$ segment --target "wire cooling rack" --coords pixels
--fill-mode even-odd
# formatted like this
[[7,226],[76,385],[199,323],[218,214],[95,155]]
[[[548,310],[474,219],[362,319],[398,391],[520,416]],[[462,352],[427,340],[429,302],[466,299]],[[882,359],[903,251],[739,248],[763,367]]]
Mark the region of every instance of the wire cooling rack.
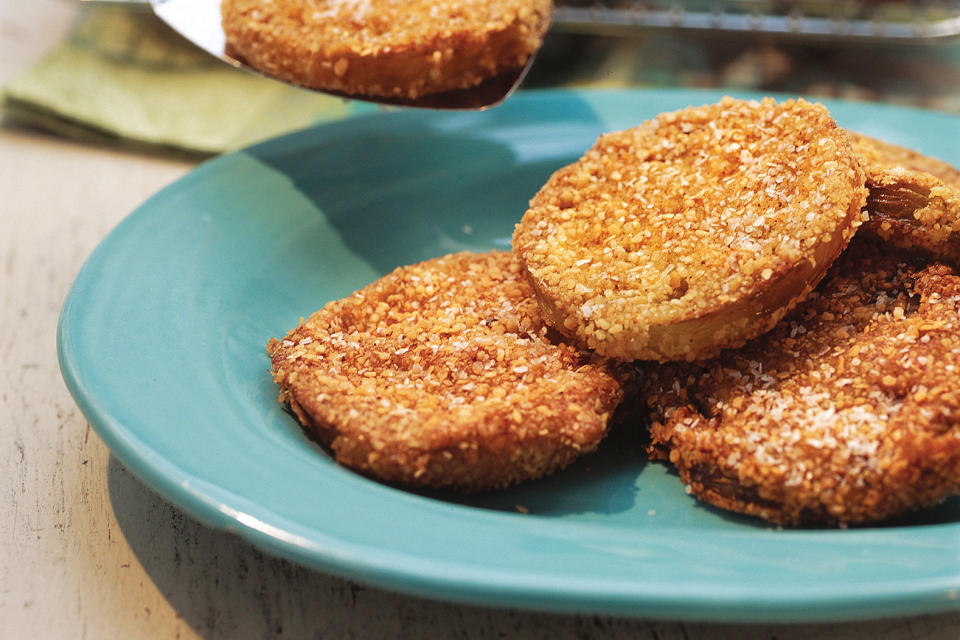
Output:
[[556,0],[555,27],[564,31],[605,35],[629,35],[643,29],[668,29],[692,31],[764,34],[776,37],[848,41],[895,42],[937,42],[960,37],[960,0],[640,0]]
[[[555,0],[554,28],[569,32],[602,35],[629,35],[643,29],[667,29],[692,31],[764,34],[771,36],[845,41],[934,42],[960,38],[960,0]],[[86,0],[92,4],[120,4],[148,6],[150,0]]]

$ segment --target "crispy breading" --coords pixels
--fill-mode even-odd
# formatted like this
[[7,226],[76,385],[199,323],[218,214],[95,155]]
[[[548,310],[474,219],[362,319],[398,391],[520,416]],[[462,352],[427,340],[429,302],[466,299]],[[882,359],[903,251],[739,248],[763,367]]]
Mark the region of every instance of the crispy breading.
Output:
[[960,490],[960,278],[948,265],[923,263],[905,254],[890,255],[865,241],[855,240],[812,296],[768,334],[703,363],[676,363],[648,369],[643,388],[652,421],[650,455],[673,462],[691,493],[716,506],[784,524],[819,523],[851,524],[877,521],[942,500]]
[[960,171],[946,163],[911,150],[855,133],[849,133],[866,174],[866,182],[869,192],[866,207],[871,219],[863,226],[863,231],[901,248],[921,251],[931,257],[960,265]]
[[459,253],[398,269],[344,299],[331,302],[280,340],[272,340],[268,347],[282,402],[288,402],[302,423],[316,432],[342,464],[387,481],[422,487],[451,487],[471,491],[505,486],[549,473],[594,450],[606,433],[609,418],[623,397],[623,386],[633,374],[629,368],[567,344],[545,324],[517,261],[509,252],[493,252],[481,254]]
[[272,0],[222,0],[223,26],[230,51],[263,72],[303,86],[354,95],[415,99],[431,93],[472,87],[501,73],[522,67],[540,46],[552,12],[551,0],[403,0]]
[[600,353],[625,360],[692,360],[716,354],[721,348],[737,346],[766,331],[811,291],[859,227],[865,198],[864,177],[847,138],[824,107],[804,101],[746,101],[724,98],[720,103],[663,114],[635,128],[603,135],[579,161],[555,172],[534,198],[513,236],[514,249],[522,261],[548,318],[559,330]]

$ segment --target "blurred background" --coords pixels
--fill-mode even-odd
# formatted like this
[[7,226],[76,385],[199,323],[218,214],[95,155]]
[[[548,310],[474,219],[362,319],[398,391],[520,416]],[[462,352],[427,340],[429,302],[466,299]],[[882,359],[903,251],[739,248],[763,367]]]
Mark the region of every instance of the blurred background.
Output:
[[[960,0],[557,0],[554,24],[522,88],[527,89],[562,87],[701,87],[741,89],[886,102],[960,113]],[[229,67],[199,50],[155,18],[147,3],[62,1],[58,10],[66,23],[54,46],[3,80],[5,121],[74,138],[200,155],[217,153],[308,124],[337,119],[374,108],[287,87]],[[5,16],[8,31],[17,27],[18,15]],[[11,2],[11,13],[30,13]]]

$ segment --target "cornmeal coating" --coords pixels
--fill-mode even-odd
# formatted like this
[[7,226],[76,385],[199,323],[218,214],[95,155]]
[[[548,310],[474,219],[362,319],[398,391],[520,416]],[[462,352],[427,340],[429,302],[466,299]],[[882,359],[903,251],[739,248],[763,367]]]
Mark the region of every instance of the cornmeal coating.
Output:
[[818,289],[768,334],[704,363],[673,363],[650,369],[643,385],[652,418],[650,456],[673,462],[691,493],[713,505],[787,525],[806,523],[854,524],[879,520],[934,503],[960,491],[960,284],[960,278],[948,265],[917,262],[915,258],[887,254],[856,239]]
[[556,471],[597,446],[633,372],[627,368],[558,340],[544,323],[517,261],[507,251],[479,254],[459,253],[400,268],[346,298],[331,302],[280,340],[272,340],[268,347],[281,402],[288,402],[299,419],[332,448],[338,462],[386,481],[422,487],[451,487],[471,491],[501,487]]
[[691,360],[706,357],[767,331],[812,290],[861,224],[861,209],[865,201],[864,177],[846,136],[822,106],[804,101],[740,101],[728,97],[716,104],[662,114],[635,128],[603,135],[579,161],[556,172],[532,200],[513,236],[514,251],[520,256],[548,318],[561,331],[602,354],[625,360]]
[[850,136],[865,172],[869,192],[866,208],[871,217],[862,230],[880,238],[886,242],[905,249],[921,251],[934,258],[960,265],[960,171],[944,162],[905,148],[852,132]]
[[409,98],[414,99],[431,93],[472,87],[501,73],[522,67],[540,46],[553,9],[549,0],[222,0],[223,26],[229,49],[252,66],[271,75],[303,86],[354,95]]

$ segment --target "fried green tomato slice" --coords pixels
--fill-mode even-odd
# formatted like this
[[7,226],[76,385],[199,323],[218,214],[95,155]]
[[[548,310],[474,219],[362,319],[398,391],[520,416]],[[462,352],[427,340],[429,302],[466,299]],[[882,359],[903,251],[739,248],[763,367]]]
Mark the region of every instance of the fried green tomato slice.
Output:
[[362,0],[223,0],[221,8],[224,32],[230,53],[265,73],[308,87],[352,95],[412,99],[439,92],[470,88],[496,75],[523,67],[540,47],[552,14],[552,0]]
[[863,232],[871,234],[894,246],[923,253],[936,259],[960,265],[960,171],[944,162],[909,149],[851,132],[850,136],[855,150],[866,173],[866,183],[869,190],[866,207],[870,220],[863,225]]
[[554,472],[597,447],[633,373],[629,368],[569,344],[548,328],[514,257],[508,252],[454,254],[398,269],[344,299],[330,302],[282,339],[270,341],[268,348],[281,401],[288,403],[301,422],[331,448],[338,462],[383,481],[419,487],[450,487],[471,492],[502,487]]
[[865,198],[864,177],[846,135],[822,106],[804,101],[744,101],[725,98],[720,103],[663,114],[634,128],[602,135],[580,160],[555,172],[532,200],[513,236],[513,246],[523,263],[547,317],[560,331],[601,354],[624,360],[692,360],[714,355],[724,348],[737,346],[769,329],[813,289],[859,227]]
[[846,525],[879,521],[944,499],[960,491],[960,279],[945,263],[924,263],[911,256],[887,254],[856,239],[817,290],[772,331],[740,348],[701,363],[673,363],[650,368],[643,386],[651,421],[651,456],[671,462],[692,494],[712,505],[786,525],[817,523]]

